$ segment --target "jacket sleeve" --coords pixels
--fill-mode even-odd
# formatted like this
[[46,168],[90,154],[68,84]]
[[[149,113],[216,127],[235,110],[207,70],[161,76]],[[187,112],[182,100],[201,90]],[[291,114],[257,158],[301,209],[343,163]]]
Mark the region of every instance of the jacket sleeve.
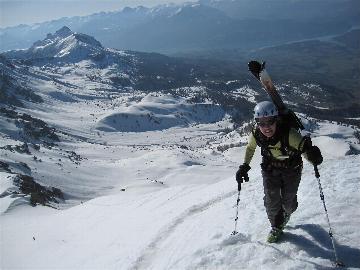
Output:
[[290,129],[289,134],[289,146],[298,150],[302,153],[303,153],[303,156],[308,160],[306,153],[306,147],[307,139],[311,141],[309,137],[303,137],[298,131],[294,129]]
[[245,153],[244,162],[245,163],[249,165],[251,161],[257,146],[255,137],[254,137],[253,133],[251,133],[248,140],[248,144],[247,144]]

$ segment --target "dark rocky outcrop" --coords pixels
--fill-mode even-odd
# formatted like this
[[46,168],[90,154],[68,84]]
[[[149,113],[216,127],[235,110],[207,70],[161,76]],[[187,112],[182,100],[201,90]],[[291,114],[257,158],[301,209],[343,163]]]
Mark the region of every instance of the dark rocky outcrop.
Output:
[[58,203],[64,199],[64,195],[60,189],[52,187],[47,187],[43,186],[36,182],[33,177],[26,175],[19,174],[15,177],[14,182],[15,186],[17,186],[19,190],[18,192],[23,194],[30,195],[30,205],[35,206],[38,204],[50,206],[51,203]]

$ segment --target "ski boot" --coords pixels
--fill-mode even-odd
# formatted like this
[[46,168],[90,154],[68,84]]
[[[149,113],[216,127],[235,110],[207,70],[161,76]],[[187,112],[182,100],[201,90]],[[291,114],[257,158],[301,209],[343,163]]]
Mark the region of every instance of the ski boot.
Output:
[[267,238],[267,242],[270,243],[275,243],[279,241],[280,237],[282,234],[283,233],[281,229],[274,227],[273,227],[269,233]]

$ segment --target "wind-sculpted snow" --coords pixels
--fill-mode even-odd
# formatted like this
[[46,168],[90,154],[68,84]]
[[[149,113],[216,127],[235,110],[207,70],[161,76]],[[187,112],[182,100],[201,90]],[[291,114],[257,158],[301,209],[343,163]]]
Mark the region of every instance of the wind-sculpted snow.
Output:
[[161,130],[173,127],[184,127],[193,124],[218,122],[225,117],[225,112],[220,106],[212,104],[193,104],[189,103],[183,98],[175,98],[169,95],[156,97],[150,94],[143,99],[142,101],[127,108],[122,108],[121,112],[111,114],[100,120],[96,127],[96,130],[108,132],[142,132],[154,130]]

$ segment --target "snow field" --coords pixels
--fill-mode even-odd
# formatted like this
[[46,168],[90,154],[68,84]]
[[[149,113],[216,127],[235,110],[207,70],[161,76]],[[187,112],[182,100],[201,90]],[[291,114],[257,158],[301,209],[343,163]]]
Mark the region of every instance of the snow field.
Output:
[[[37,149],[30,145],[28,154],[4,148],[0,149],[1,160],[9,164],[14,172],[31,174],[39,184],[60,188],[65,194],[66,201],[56,206],[60,209],[29,205],[29,196],[11,194],[13,174],[0,171],[0,269],[7,269],[172,269],[332,269],[333,255],[325,215],[313,169],[308,162],[304,163],[303,175],[298,194],[299,208],[292,216],[281,242],[268,245],[265,240],[270,227],[263,204],[263,192],[260,168],[260,154],[258,149],[251,164],[250,182],[244,183],[240,194],[238,234],[230,235],[234,229],[237,193],[234,175],[243,158],[247,136],[241,135],[241,128],[233,131],[233,124],[220,106],[206,102],[193,104],[187,101],[205,91],[205,87],[191,87],[177,90],[188,93],[187,98],[158,93],[144,93],[135,91],[130,87],[118,87],[111,79],[127,78],[131,81],[136,54],[101,48],[91,37],[77,35],[64,28],[53,37],[69,37],[60,43],[52,43],[50,38],[33,46],[38,56],[55,56],[52,62],[21,68],[2,67],[16,81],[33,90],[43,99],[45,103],[32,103],[24,101],[25,107],[15,110],[37,117],[56,129],[62,141],[56,145]],[[327,208],[337,243],[339,256],[349,269],[360,269],[359,194],[359,155],[348,155],[360,151],[359,142],[354,135],[355,128],[303,117],[315,144],[322,150],[325,160],[319,167]],[[21,144],[19,128],[14,120],[0,118],[1,147]],[[252,102],[256,101],[256,91],[245,86],[234,91],[233,96],[242,96]],[[23,56],[34,51],[23,51]]]
[[[240,196],[238,230],[239,234],[233,235],[237,193],[234,175],[243,158],[245,147],[231,147],[221,153],[216,146],[247,141],[237,131],[223,132],[232,125],[217,107],[211,106],[205,110],[199,110],[181,98],[156,94],[133,94],[119,93],[112,98],[97,96],[92,84],[79,97],[69,85],[82,85],[75,77],[57,91],[70,99],[53,99],[53,83],[37,82],[46,102],[24,110],[54,126],[61,132],[62,143],[50,149],[32,150],[31,156],[6,151],[5,161],[25,162],[32,170],[32,174],[40,183],[62,188],[67,200],[58,210],[41,207],[31,208],[26,198],[16,198],[4,195],[9,186],[7,173],[1,175],[1,269],[255,269],[327,269],[331,267],[333,256],[323,207],[312,167],[306,161],[298,196],[299,208],[292,216],[281,243],[270,245],[265,242],[269,227],[263,203],[263,189],[259,163],[261,158],[258,149],[251,165],[250,182],[244,184]],[[338,245],[339,256],[350,269],[360,269],[359,204],[358,186],[360,178],[358,170],[359,156],[346,156],[351,146],[358,148],[351,128],[321,121],[312,131],[313,140],[322,150],[326,161],[319,167],[328,211]],[[112,120],[125,111],[131,123],[143,112],[174,120],[171,124],[146,122],[143,132],[135,132],[131,126],[115,126]],[[67,158],[69,151],[74,151],[83,158],[77,164]],[[0,123],[9,132],[15,127],[8,123]],[[178,121],[180,113],[186,116],[186,123]],[[33,161],[33,154],[41,158],[42,162]],[[104,124],[113,129],[98,130]]]
[[[250,176],[250,183],[244,184],[240,195],[238,233],[235,237],[230,235],[234,227],[234,220],[236,200],[236,185],[233,177],[227,176],[223,181],[186,185],[187,178],[183,178],[184,185],[158,185],[153,189],[135,188],[90,200],[79,205],[62,211],[45,208],[19,207],[2,216],[2,239],[6,246],[2,253],[4,269],[13,268],[33,269],[48,268],[50,264],[54,269],[249,269],[256,267],[267,269],[278,267],[289,269],[325,269],[330,267],[333,259],[330,240],[327,234],[327,225],[316,181],[311,168],[307,163],[299,192],[299,208],[293,216],[285,233],[283,242],[273,245],[267,244],[265,240],[269,227],[263,205],[261,178],[258,171],[255,167]],[[353,187],[359,180],[357,173],[359,157],[347,157],[340,163],[336,160],[327,160],[320,168],[327,207],[338,244],[339,255],[351,269],[359,269],[359,233],[357,229],[359,217],[357,206],[360,200],[358,193]],[[29,254],[24,258],[18,261],[18,254]],[[192,177],[196,178],[199,174],[194,173]]]

